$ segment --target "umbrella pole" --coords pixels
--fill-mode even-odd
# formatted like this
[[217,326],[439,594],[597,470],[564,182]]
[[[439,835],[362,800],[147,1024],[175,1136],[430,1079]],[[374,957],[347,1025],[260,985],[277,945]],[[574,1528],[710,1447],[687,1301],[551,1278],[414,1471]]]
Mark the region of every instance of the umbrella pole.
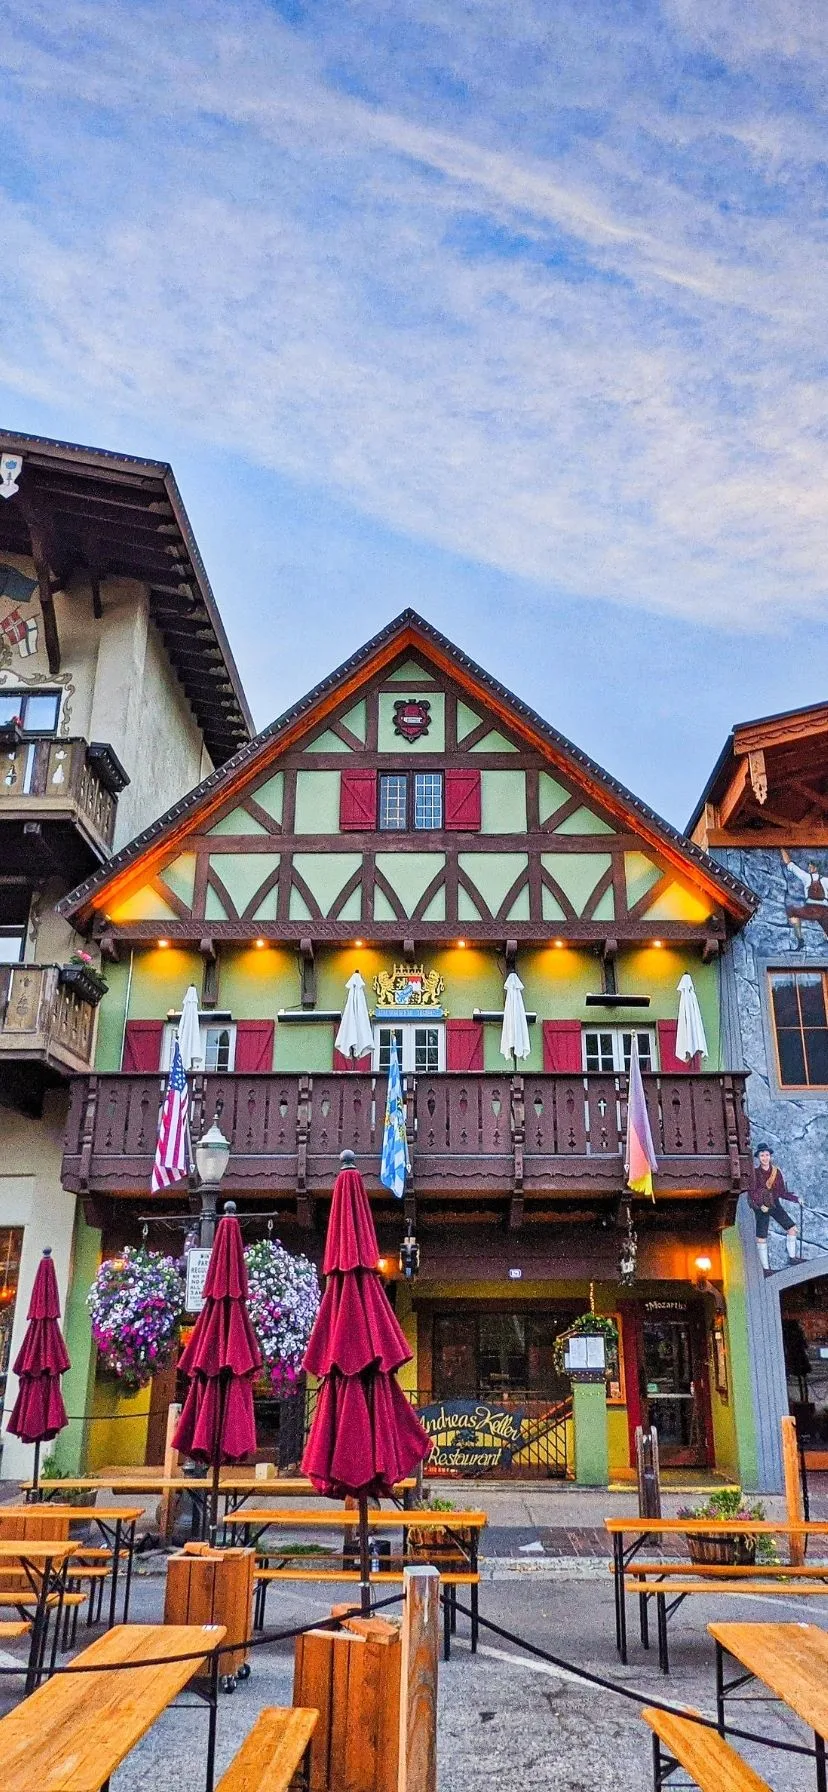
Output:
[[220,1473],[224,1424],[227,1398],[227,1383],[223,1373],[219,1393],[219,1406],[217,1430],[214,1440],[212,1471],[212,1483],[210,1495],[210,1516],[208,1541],[215,1548],[218,1523],[218,1516]]
[[41,1442],[39,1439],[35,1442],[34,1451],[34,1463],[32,1483],[32,1489],[35,1499],[40,1498],[40,1487],[39,1483],[40,1469],[40,1460]]
[[362,1615],[370,1615],[371,1605],[370,1570],[367,1493],[361,1492],[359,1496],[359,1553],[360,1575],[360,1606]]

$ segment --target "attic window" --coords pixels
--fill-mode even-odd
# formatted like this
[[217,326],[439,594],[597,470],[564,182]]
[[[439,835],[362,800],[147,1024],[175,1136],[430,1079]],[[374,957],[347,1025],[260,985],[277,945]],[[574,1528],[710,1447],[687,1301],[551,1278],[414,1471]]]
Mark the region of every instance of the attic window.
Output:
[[379,780],[378,824],[380,831],[426,831],[440,829],[443,825],[443,776],[441,772],[426,772],[381,774]]

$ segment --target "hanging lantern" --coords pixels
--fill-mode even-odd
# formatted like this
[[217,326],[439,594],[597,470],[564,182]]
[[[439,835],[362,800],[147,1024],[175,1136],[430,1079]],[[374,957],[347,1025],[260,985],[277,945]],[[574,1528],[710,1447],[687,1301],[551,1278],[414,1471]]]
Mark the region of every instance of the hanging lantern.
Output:
[[405,1280],[414,1280],[418,1274],[420,1265],[420,1247],[413,1233],[411,1220],[408,1220],[406,1234],[400,1246],[399,1261],[400,1273]]
[[627,1202],[626,1209],[627,1232],[621,1246],[619,1261],[619,1277],[621,1284],[627,1286],[633,1283],[636,1277],[638,1248],[637,1233],[632,1221],[631,1205]]

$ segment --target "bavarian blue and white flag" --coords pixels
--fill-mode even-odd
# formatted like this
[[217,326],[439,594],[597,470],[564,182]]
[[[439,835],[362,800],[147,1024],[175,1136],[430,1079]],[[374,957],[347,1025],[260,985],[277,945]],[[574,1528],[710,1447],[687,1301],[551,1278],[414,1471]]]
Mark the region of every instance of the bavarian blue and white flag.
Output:
[[392,1034],[389,1068],[380,1181],[399,1199],[404,1198],[406,1177],[409,1164],[402,1085],[395,1038]]

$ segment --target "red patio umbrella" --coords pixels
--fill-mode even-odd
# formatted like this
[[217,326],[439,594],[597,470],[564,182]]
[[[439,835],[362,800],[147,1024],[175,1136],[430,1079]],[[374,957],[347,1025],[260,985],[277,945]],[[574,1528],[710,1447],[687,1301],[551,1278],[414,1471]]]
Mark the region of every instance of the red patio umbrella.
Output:
[[68,1421],[60,1386],[60,1377],[70,1366],[70,1358],[59,1326],[60,1312],[58,1285],[50,1247],[45,1247],[35,1276],[27,1317],[27,1330],[13,1367],[21,1385],[6,1429],[24,1441],[35,1444],[33,1488],[38,1489],[41,1443],[55,1437]]
[[323,1379],[301,1466],[319,1492],[330,1497],[357,1496],[359,1505],[361,1609],[369,1609],[367,1498],[391,1494],[395,1484],[428,1455],[431,1441],[396,1382],[395,1372],[412,1354],[385,1293],[377,1267],[379,1251],[368,1198],[352,1152],[346,1150],[333,1192],[322,1270],[327,1284],[304,1358],[304,1369]]
[[244,1261],[242,1236],[233,1203],[228,1202],[215,1234],[204,1289],[204,1303],[178,1366],[192,1380],[173,1439],[173,1447],[212,1466],[211,1529],[214,1534],[217,1522],[220,1465],[240,1461],[255,1450],[256,1438],[253,1402],[253,1380],[262,1367],[262,1355],[247,1308],[248,1278]]

